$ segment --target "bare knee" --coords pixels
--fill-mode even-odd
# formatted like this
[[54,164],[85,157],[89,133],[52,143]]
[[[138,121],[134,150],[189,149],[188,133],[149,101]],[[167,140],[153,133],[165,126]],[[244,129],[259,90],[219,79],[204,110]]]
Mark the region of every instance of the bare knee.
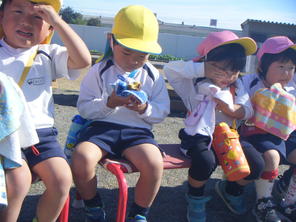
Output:
[[105,155],[106,155],[106,152],[102,151],[99,147],[92,143],[88,142],[83,142],[79,144],[78,144],[75,149],[72,156],[72,162],[71,166],[74,178],[76,179],[79,178],[83,178],[88,177],[88,175],[93,173],[95,170],[96,166],[101,158]]
[[142,159],[142,161],[138,161],[136,162],[136,166],[142,176],[148,177],[155,180],[160,180],[162,176],[163,172],[163,159],[160,152],[157,149],[157,151],[152,154],[153,155],[148,155],[147,157]]
[[72,175],[70,169],[68,170],[63,169],[66,170],[61,174],[56,175],[56,176],[51,178],[50,181],[44,181],[46,188],[48,191],[48,192],[53,194],[53,195],[61,197],[66,196],[68,195],[72,184]]
[[272,170],[277,169],[280,161],[280,156],[278,152],[279,151],[273,150],[270,150],[266,151],[263,155],[265,162],[265,170]]
[[27,165],[25,163],[24,165],[18,168],[6,170],[6,178],[8,197],[10,198],[14,198],[14,197],[24,199],[27,194],[30,188],[31,184],[31,173]]

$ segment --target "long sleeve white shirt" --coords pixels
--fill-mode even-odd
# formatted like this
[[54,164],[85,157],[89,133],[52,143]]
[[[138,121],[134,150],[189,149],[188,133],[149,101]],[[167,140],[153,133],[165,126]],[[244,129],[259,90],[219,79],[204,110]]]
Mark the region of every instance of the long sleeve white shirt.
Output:
[[146,110],[142,115],[136,112],[128,109],[123,106],[117,107],[114,109],[107,107],[107,100],[113,91],[113,85],[117,80],[119,74],[127,76],[130,73],[126,73],[115,64],[112,59],[106,59],[94,65],[83,80],[80,89],[80,93],[77,104],[78,110],[82,117],[93,120],[110,122],[135,127],[151,129],[153,124],[162,122],[169,113],[170,109],[170,102],[165,82],[157,69],[148,62],[141,68],[140,68],[135,77],[136,81],[141,82],[141,89],[147,93],[148,97],[148,105]]
[[[201,82],[195,81],[199,78],[204,78],[204,63],[198,63],[191,61],[174,61],[167,64],[164,68],[164,72],[169,82],[176,92],[181,98],[188,111],[191,112],[195,109],[200,102],[197,95],[201,93],[199,87],[203,82],[202,80]],[[234,104],[242,105],[245,111],[245,115],[242,119],[249,119],[253,114],[253,110],[251,102],[248,94],[245,88],[240,79],[235,82],[236,89],[235,91]],[[231,126],[234,119],[226,115],[221,112],[216,111],[216,123],[222,122],[226,122]],[[222,89],[225,90],[230,90],[228,89]]]

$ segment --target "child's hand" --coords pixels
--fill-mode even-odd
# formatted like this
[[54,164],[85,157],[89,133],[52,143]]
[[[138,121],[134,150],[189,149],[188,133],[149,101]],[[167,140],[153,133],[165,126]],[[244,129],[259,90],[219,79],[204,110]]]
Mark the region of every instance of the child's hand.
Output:
[[245,113],[244,107],[243,106],[238,104],[234,104],[234,106],[232,110],[227,104],[220,100],[216,98],[214,98],[214,99],[217,104],[216,109],[221,111],[228,116],[229,116],[236,119],[242,119],[244,117]]
[[134,111],[140,113],[138,114],[142,114],[146,111],[147,107],[147,103],[143,104],[141,104],[141,103],[136,97],[132,96],[131,95],[130,102],[130,103],[124,106],[127,108]]
[[228,104],[219,99],[215,98],[214,99],[217,104],[216,109],[219,109],[217,110],[221,111],[226,114],[230,112],[233,112],[234,110],[230,108]]
[[116,95],[115,91],[113,91],[111,95],[108,98],[107,105],[108,107],[113,109],[117,107],[118,106],[127,106],[132,103],[132,99],[130,98],[133,96],[129,96],[125,97]]
[[55,10],[51,5],[39,4],[35,4],[33,7],[35,11],[43,20],[49,24],[54,27],[58,20],[61,20],[60,16],[58,14]]

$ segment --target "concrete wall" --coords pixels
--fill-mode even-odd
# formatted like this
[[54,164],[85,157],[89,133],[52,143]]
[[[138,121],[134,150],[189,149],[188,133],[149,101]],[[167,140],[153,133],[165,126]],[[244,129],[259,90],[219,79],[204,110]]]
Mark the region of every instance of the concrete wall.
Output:
[[[172,55],[178,57],[188,60],[193,58],[197,56],[196,48],[199,43],[205,38],[201,37],[186,35],[180,35],[168,33],[159,33],[159,42],[163,50],[162,54]],[[106,42],[106,37],[107,33],[111,31],[111,28],[105,27],[98,27],[90,26],[76,25],[72,24],[71,26],[85,42],[90,50],[96,50],[103,53],[105,48]],[[248,58],[246,70],[247,73],[255,71],[253,63],[254,59]],[[52,43],[63,44],[60,39],[56,33],[55,34],[52,39]]]
[[[167,54],[186,59],[190,59],[196,56],[198,54],[195,50],[196,46],[201,42],[203,38],[194,36],[183,35],[179,35],[166,33],[159,33],[159,42],[163,49],[162,54]],[[97,50],[100,52],[104,52],[106,41],[106,34],[112,30],[107,27],[100,27],[77,25],[71,24],[71,26],[79,35],[83,39],[90,50]],[[55,34],[52,39],[52,43],[62,44],[60,38]]]

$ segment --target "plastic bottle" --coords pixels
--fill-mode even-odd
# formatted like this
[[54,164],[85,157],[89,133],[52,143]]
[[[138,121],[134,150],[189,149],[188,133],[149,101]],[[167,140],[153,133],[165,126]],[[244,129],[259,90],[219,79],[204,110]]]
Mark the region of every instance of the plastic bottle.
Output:
[[72,120],[71,126],[70,126],[67,137],[65,145],[64,152],[69,161],[70,159],[71,161],[71,157],[73,150],[73,149],[77,141],[77,137],[79,132],[84,126],[87,122],[88,121],[79,115],[75,115]]
[[239,136],[236,130],[230,128],[227,123],[221,121],[216,127],[213,136],[213,147],[224,173],[229,181],[237,181],[244,178],[250,174],[250,169],[239,141]]

